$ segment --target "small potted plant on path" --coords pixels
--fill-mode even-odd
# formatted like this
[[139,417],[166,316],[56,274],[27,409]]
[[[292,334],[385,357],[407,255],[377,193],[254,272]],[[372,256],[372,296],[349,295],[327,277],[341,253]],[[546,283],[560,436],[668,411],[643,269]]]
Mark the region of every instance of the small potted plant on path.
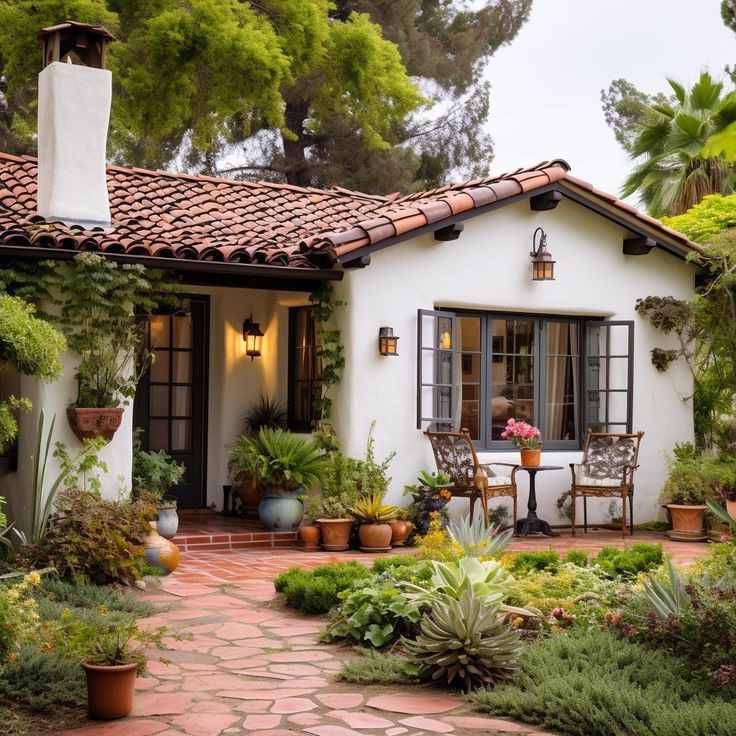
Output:
[[[310,442],[285,430],[263,427],[256,437],[239,438],[237,451],[238,473],[252,472],[262,491],[258,509],[260,520],[269,531],[294,531],[298,529],[304,514],[302,497],[306,489],[320,481],[324,467],[324,460]],[[235,456],[231,447],[231,458]]]
[[514,418],[510,418],[507,422],[506,428],[501,434],[501,438],[505,440],[511,440],[514,446],[518,448],[521,456],[520,463],[522,467],[539,467],[541,460],[541,451],[542,447],[540,430],[524,421],[518,421]]
[[446,507],[452,497],[451,490],[454,485],[448,473],[441,471],[434,474],[424,470],[419,473],[416,484],[404,486],[403,495],[411,494],[413,500],[407,509],[416,538],[427,534],[432,521],[435,520],[443,530],[449,522],[449,516]]
[[352,513],[360,524],[358,530],[361,551],[368,552],[387,552],[391,550],[392,527],[388,522],[396,517],[399,510],[396,506],[383,504],[384,494],[374,492],[371,496],[357,502],[352,509]]
[[713,486],[703,472],[702,459],[696,455],[682,455],[670,461],[669,474],[660,494],[659,500],[667,508],[673,530],[669,534],[672,538],[684,541],[704,541],[707,537],[703,528],[703,516],[708,507],[706,503],[714,498]]
[[167,539],[174,538],[178,528],[177,500],[173,497],[166,497],[167,492],[179,483],[183,476],[185,470],[183,465],[178,463],[170,456],[162,450],[158,452],[146,451],[141,450],[140,438],[136,436],[134,442],[132,476],[133,497],[137,499],[144,491],[149,493],[156,507],[157,518],[156,527],[158,534]]
[[86,676],[88,695],[88,713],[91,718],[102,719],[111,719],[122,718],[128,715],[133,707],[136,677],[145,674],[147,661],[144,651],[145,645],[153,643],[160,647],[163,630],[155,632],[146,632],[141,630],[133,623],[113,627],[99,634],[92,643],[88,654],[81,664]]

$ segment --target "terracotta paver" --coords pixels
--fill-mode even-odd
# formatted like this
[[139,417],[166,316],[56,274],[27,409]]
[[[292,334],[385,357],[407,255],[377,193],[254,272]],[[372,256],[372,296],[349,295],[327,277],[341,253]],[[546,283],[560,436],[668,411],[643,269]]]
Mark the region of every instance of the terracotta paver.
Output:
[[[143,622],[149,627],[166,626],[172,634],[191,635],[180,641],[166,637],[168,650],[162,653],[168,664],[151,658],[148,676],[137,681],[136,705],[132,717],[109,723],[96,722],[61,736],[217,736],[230,733],[251,736],[293,736],[298,733],[320,736],[418,736],[438,733],[465,736],[473,734],[536,736],[543,734],[538,727],[472,713],[462,698],[433,687],[359,686],[334,680],[343,660],[355,656],[350,647],[320,644],[316,637],[325,620],[284,609],[271,583],[276,574],[296,565],[309,569],[337,560],[355,560],[370,566],[372,557],[354,552],[334,554],[304,552],[292,548],[286,549],[183,553],[180,569],[162,581],[162,589],[142,596],[165,606]],[[552,546],[561,551],[573,547],[595,550],[603,545],[623,546],[619,536],[590,534],[586,537],[553,539]],[[683,563],[704,553],[705,545],[679,544],[654,535],[637,535],[633,541],[664,541],[666,550]],[[550,548],[550,539],[515,540],[512,546],[527,549]]]

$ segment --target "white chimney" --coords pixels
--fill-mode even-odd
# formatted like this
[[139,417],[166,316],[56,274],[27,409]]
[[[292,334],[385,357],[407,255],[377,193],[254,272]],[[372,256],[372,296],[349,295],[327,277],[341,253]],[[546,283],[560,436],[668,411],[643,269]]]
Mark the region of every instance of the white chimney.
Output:
[[106,46],[113,37],[104,28],[68,21],[60,25],[44,29],[37,38],[44,43],[44,68],[39,75],[38,126],[38,178],[37,213],[48,220],[59,220],[69,224],[110,227],[110,214],[106,175],[106,146],[112,93],[111,72],[105,69]]

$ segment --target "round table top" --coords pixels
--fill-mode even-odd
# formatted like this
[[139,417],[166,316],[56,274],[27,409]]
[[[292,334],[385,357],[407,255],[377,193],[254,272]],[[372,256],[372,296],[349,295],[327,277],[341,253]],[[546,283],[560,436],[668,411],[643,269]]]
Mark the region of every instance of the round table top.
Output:
[[531,471],[538,471],[551,470],[564,469],[564,466],[551,465],[525,466],[521,465],[518,467],[522,470]]

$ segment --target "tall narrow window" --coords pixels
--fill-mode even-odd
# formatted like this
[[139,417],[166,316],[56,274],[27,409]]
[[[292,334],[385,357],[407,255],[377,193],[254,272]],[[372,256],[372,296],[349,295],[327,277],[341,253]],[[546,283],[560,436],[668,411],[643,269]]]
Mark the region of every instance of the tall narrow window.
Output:
[[309,431],[319,419],[319,398],[321,394],[321,350],[319,344],[318,326],[314,316],[314,308],[309,306],[290,308],[289,313],[289,371],[288,412],[290,429],[298,431]]
[[481,318],[473,316],[461,316],[457,319],[461,354],[461,379],[462,385],[460,426],[468,430],[473,440],[479,440],[480,436],[483,376],[482,369],[482,333]]
[[570,441],[579,439],[578,424],[578,399],[580,376],[580,325],[573,322],[546,321],[544,325],[546,336],[546,358],[544,366],[545,382],[545,403],[543,408],[544,422],[543,435],[547,441]]

